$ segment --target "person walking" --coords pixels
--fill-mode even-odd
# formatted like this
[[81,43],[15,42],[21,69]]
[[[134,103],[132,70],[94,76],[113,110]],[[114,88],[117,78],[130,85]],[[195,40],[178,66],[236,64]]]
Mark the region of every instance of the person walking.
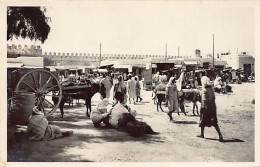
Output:
[[139,98],[141,103],[142,99],[140,96],[141,87],[138,77],[135,77],[136,85],[136,93],[137,99],[136,97],[136,101],[137,103]]
[[178,111],[178,92],[177,87],[175,83],[175,81],[176,81],[174,77],[171,77],[167,85],[166,86],[166,101],[168,101],[168,106],[169,110],[168,115],[170,119],[170,121],[173,120],[172,115],[172,114],[174,111]]
[[216,109],[215,99],[214,90],[211,85],[210,80],[207,76],[207,75],[206,71],[204,75],[201,79],[202,86],[201,95],[201,107],[200,120],[199,127],[201,127],[201,134],[196,137],[204,138],[204,129],[206,126],[209,127],[214,126],[219,136],[219,141],[221,142],[223,141],[223,137],[220,131],[218,124]]
[[129,75],[129,80],[127,82],[128,93],[129,97],[128,96],[129,100],[130,105],[131,103],[131,98],[132,98],[135,105],[136,91],[136,83],[134,77],[131,75]]

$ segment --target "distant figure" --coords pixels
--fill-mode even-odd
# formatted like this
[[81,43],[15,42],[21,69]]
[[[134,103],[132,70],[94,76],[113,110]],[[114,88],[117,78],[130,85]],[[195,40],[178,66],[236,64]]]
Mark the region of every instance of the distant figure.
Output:
[[195,86],[195,82],[194,84],[195,78],[195,76],[194,71],[192,71],[190,72],[189,83],[191,84],[191,88],[194,88]]
[[175,78],[173,77],[171,77],[167,85],[166,86],[166,100],[168,101],[168,105],[169,111],[168,115],[171,121],[173,119],[172,117],[172,113],[175,111],[179,112],[178,111],[178,106],[179,108],[178,100],[179,96],[178,98],[178,92],[177,87],[175,83]]
[[138,78],[136,77],[135,76],[136,86],[136,94],[137,97],[136,100],[137,103],[139,98],[141,103],[142,99],[140,96],[141,86]]
[[225,90],[225,86],[222,81],[221,77],[218,77],[218,75],[214,81],[214,88],[215,92],[221,93],[219,92],[225,93],[226,91]]
[[74,82],[76,81],[75,75],[71,73],[68,78],[69,81]]
[[103,92],[102,95],[103,93],[102,97],[105,98],[109,99],[110,97],[110,91],[112,87],[113,86],[111,80],[105,75],[107,74],[103,74],[103,77],[100,82],[101,86],[101,92]]
[[198,88],[199,85],[197,77],[195,77],[194,83],[194,87],[197,88]]
[[206,75],[207,75],[207,73],[205,73],[205,77],[204,75],[201,79],[202,86],[201,95],[201,110],[199,127],[201,127],[201,135],[197,136],[203,138],[204,138],[204,129],[206,126],[209,127],[214,126],[219,136],[219,141],[222,142],[223,140],[222,133],[221,135],[220,129],[218,125],[217,115],[216,110],[215,98],[214,91],[211,85],[210,80]]
[[134,77],[131,76],[133,75],[129,75],[129,80],[127,82],[127,87],[129,98],[128,96],[130,105],[131,103],[131,98],[132,98],[135,105],[136,91],[136,83]]
[[124,103],[126,103],[127,99],[126,90],[127,90],[126,86],[127,87],[123,80],[123,78],[120,74],[118,77],[118,84],[117,82],[114,86],[114,94],[113,96],[115,100],[115,103],[113,104],[117,104],[118,102],[119,97],[121,97],[121,93],[124,98]]
[[126,81],[128,80],[127,75],[126,73],[123,73],[123,80]]
[[158,71],[153,77],[154,88],[159,84],[160,78],[160,74]]

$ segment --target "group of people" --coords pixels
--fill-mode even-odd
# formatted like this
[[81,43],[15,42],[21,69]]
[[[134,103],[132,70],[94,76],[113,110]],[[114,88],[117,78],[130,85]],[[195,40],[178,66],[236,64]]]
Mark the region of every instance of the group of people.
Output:
[[[201,106],[200,121],[199,125],[201,128],[201,134],[197,136],[200,137],[204,138],[204,128],[207,127],[214,126],[219,135],[219,141],[223,141],[223,138],[218,125],[215,100],[214,87],[211,82],[208,76],[207,77],[207,72],[203,72],[205,73],[202,73],[201,82],[202,87],[201,90]],[[178,112],[180,105],[180,100],[177,86],[176,81],[177,78],[173,77],[172,76],[169,80],[168,84],[166,86],[161,82],[156,86],[155,91],[157,93],[157,97],[164,96],[169,110],[168,115],[171,121],[172,119],[173,121],[172,113],[174,112]],[[183,76],[184,74],[182,73],[178,81],[182,83]]]
[[[124,97],[124,101],[126,104],[128,98],[130,104],[132,100],[135,105],[135,102],[140,102],[142,101],[141,94],[141,86],[138,77],[135,77],[131,75],[128,76],[129,80],[125,83],[122,76],[120,76],[122,75],[118,76],[118,81],[114,86],[113,94],[113,98],[115,101],[115,102],[117,101],[118,93],[122,93]],[[110,97],[110,93],[113,86],[113,83],[110,78],[104,75],[100,82],[101,87],[100,89],[101,99],[107,98],[108,100]]]

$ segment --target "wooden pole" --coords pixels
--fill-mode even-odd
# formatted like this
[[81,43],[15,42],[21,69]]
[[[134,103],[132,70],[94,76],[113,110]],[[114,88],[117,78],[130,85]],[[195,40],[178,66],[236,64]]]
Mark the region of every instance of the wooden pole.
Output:
[[101,42],[100,44],[100,51],[99,62],[99,66],[101,66]]
[[165,62],[166,64],[167,54],[167,44],[166,42],[166,46],[165,55]]
[[214,33],[213,35],[213,70],[214,68]]

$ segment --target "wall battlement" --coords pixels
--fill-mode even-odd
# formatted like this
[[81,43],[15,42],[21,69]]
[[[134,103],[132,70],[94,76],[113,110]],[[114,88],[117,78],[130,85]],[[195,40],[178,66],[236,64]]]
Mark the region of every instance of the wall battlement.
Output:
[[23,48],[21,45],[17,45],[19,46],[12,44],[14,45],[7,45],[7,54],[10,55],[18,55],[22,56],[37,57],[42,56],[42,50],[40,46],[35,46],[31,45],[29,48],[26,44]]
[[[44,55],[40,46],[35,46],[31,45],[29,48],[26,44],[23,48],[20,44],[17,46],[13,44],[14,45],[7,45],[7,54],[9,57],[12,56],[20,56],[39,57],[43,57],[46,65],[57,65],[58,63],[61,65],[87,65],[94,62],[99,62],[100,58],[102,59],[100,60],[106,60],[106,59],[110,60],[125,59],[136,59],[155,58],[165,58],[165,55],[149,55],[129,54],[101,54],[101,56],[97,53],[71,53],[51,52],[44,52]],[[168,55],[167,56],[168,59],[176,58],[176,56]]]

